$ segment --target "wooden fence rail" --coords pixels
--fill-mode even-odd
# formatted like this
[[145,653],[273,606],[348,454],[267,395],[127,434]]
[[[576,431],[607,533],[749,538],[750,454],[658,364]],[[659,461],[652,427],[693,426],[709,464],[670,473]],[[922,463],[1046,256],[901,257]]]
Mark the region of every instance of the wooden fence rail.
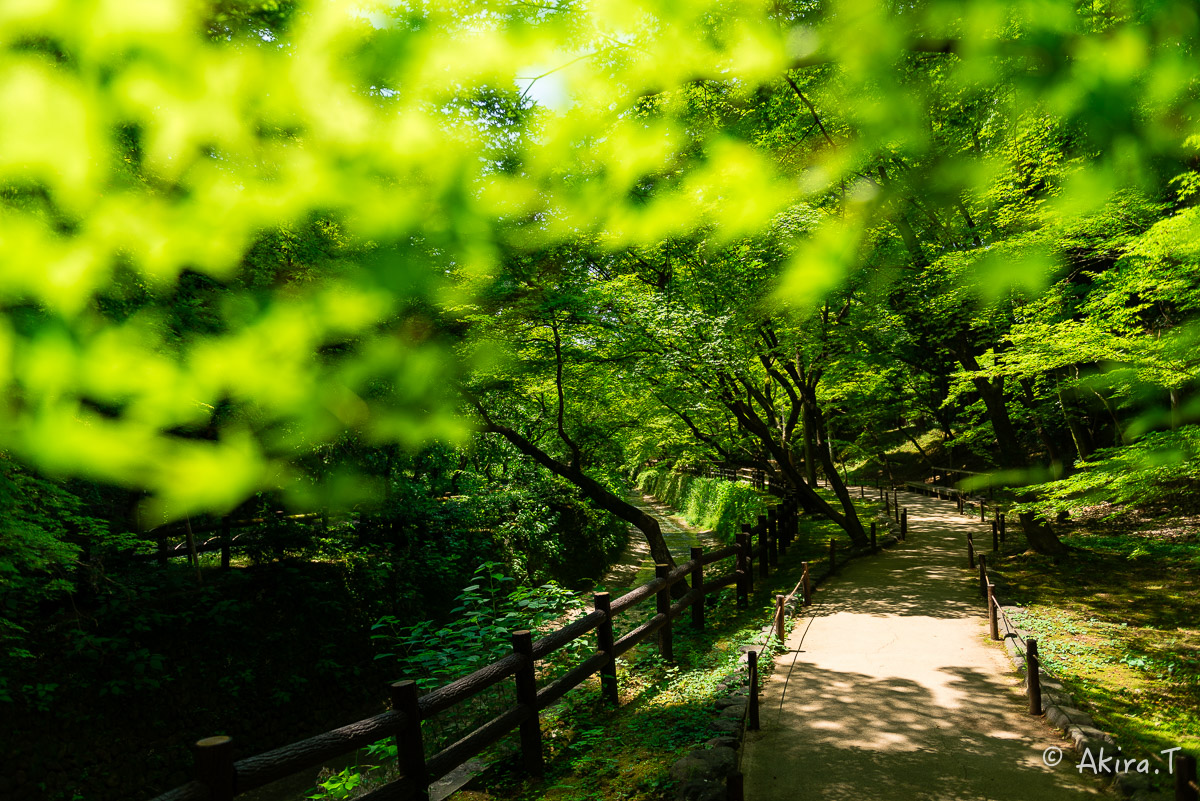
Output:
[[[520,729],[524,766],[536,774],[541,763],[541,738],[537,714],[599,672],[602,696],[610,703],[617,704],[615,659],[656,634],[660,651],[669,660],[672,650],[672,622],[691,609],[693,626],[702,627],[705,596],[733,585],[742,604],[753,590],[753,560],[758,559],[765,576],[772,552],[782,553],[798,529],[798,505],[792,497],[784,497],[772,518],[762,518],[734,544],[708,553],[692,548],[691,559],[671,569],[659,564],[656,578],[611,601],[607,593],[594,593],[593,611],[533,641],[530,632],[515,632],[512,653],[418,698],[413,681],[395,682],[390,688],[393,710],[236,762],[229,737],[207,738],[196,743],[196,780],[156,797],[153,801],[228,801],[242,794],[389,737],[398,738],[401,777],[361,797],[369,801],[427,799],[427,786],[459,767],[514,729]],[[420,722],[451,708],[510,678],[514,678],[517,703],[427,759],[421,741]],[[536,662],[591,632],[596,632],[596,650],[568,671],[539,689],[534,680]],[[614,640],[613,618],[652,598],[656,600],[656,614]],[[732,557],[738,561],[734,571],[708,580],[703,567]],[[691,578],[690,590],[674,603],[670,602],[670,587]]]

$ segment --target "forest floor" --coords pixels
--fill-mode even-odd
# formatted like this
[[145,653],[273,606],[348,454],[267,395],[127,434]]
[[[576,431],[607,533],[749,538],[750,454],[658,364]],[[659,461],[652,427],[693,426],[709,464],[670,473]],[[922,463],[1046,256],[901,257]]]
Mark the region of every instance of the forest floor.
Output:
[[1200,749],[1200,570],[1200,515],[1168,510],[1121,510],[1106,506],[1090,508],[1059,530],[1071,552],[1059,561],[1030,552],[1007,552],[991,560],[991,572],[1004,601],[1024,608],[1012,618],[1038,639],[1044,666],[1057,676],[1095,719],[1099,727],[1113,734],[1127,751],[1150,754],[1179,746],[1193,753]]
[[747,799],[799,797],[833,800],[865,798],[1046,801],[1099,797],[1098,784],[1082,778],[1068,758],[1052,769],[1041,758],[1048,747],[1066,748],[1058,734],[1024,711],[1018,678],[1002,649],[986,641],[985,620],[971,572],[963,565],[965,532],[984,526],[956,513],[953,503],[908,495],[901,500],[909,512],[909,540],[875,558],[855,559],[817,593],[811,613],[793,630],[763,692],[761,731],[747,733],[743,758]]

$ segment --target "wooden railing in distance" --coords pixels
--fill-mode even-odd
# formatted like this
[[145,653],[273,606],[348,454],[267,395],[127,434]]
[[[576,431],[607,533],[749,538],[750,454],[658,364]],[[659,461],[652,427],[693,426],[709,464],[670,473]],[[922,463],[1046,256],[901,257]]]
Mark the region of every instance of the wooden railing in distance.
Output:
[[[740,536],[738,543],[707,553],[693,548],[692,559],[673,568],[660,564],[656,578],[611,601],[608,593],[595,593],[593,611],[532,642],[529,633],[515,632],[513,653],[418,698],[414,682],[404,681],[391,685],[392,710],[256,756],[233,762],[231,742],[227,737],[207,738],[196,743],[196,780],[156,797],[153,801],[223,801],[349,753],[384,738],[396,737],[399,744],[401,777],[360,797],[365,801],[427,799],[427,786],[451,772],[518,727],[522,729],[521,745],[525,766],[534,772],[541,763],[541,731],[533,724],[538,714],[594,674],[601,673],[601,695],[612,704],[618,703],[615,659],[657,633],[660,652],[670,659],[672,622],[690,609],[702,608],[706,596],[734,584],[741,600],[751,591],[754,558],[762,559],[764,569],[771,550],[791,541],[797,530],[797,503],[785,497],[771,523],[763,519]],[[426,760],[421,740],[420,722],[467,700],[502,681],[517,677],[516,704]],[[537,661],[595,630],[597,650],[562,675],[533,692],[529,681]],[[614,639],[613,618],[652,598],[657,602],[656,614],[618,639]],[[738,566],[732,573],[705,580],[703,567],[736,556]],[[669,588],[692,577],[690,591],[671,604]],[[692,613],[693,625],[703,627],[703,615]],[[749,547],[755,535],[760,535],[758,548]]]

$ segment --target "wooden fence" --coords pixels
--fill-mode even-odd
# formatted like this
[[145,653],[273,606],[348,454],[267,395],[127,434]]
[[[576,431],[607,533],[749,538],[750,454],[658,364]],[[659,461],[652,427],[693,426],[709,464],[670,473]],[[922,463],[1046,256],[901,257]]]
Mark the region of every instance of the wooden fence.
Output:
[[[708,553],[693,547],[690,560],[673,568],[658,564],[655,579],[614,600],[606,593],[594,593],[592,612],[534,641],[532,631],[513,632],[511,654],[420,697],[413,681],[399,681],[390,686],[391,710],[259,755],[235,761],[230,737],[208,737],[195,743],[195,780],[157,797],[153,801],[225,801],[306,769],[314,769],[331,760],[388,737],[397,739],[400,777],[362,796],[362,801],[426,799],[428,786],[468,761],[509,732],[519,729],[523,767],[536,776],[542,772],[542,749],[539,713],[598,672],[602,696],[610,705],[619,703],[615,659],[655,634],[662,657],[672,659],[672,622],[689,610],[691,625],[703,629],[705,596],[729,586],[735,587],[739,604],[746,604],[753,589],[756,558],[759,575],[766,576],[793,541],[798,531],[798,505],[788,496],[753,525],[745,525],[735,544]],[[510,678],[514,680],[516,703],[470,733],[426,759],[421,722],[462,703]],[[564,674],[538,689],[535,663],[572,642],[594,632],[596,650]],[[656,613],[624,635],[615,638],[613,620],[653,597]],[[731,557],[735,559],[734,571],[714,578],[705,577],[705,567]],[[685,580],[691,589],[672,604],[670,588]]]

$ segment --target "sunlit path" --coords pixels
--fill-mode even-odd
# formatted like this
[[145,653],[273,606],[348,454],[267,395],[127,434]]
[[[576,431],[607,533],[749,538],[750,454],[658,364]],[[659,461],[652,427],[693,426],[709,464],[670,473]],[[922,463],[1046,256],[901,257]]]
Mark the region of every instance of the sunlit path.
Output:
[[854,560],[815,595],[813,611],[800,620],[763,691],[760,732],[747,732],[742,764],[748,801],[848,801],[874,797],[898,801],[1058,801],[1102,796],[1097,784],[1079,776],[1069,752],[1055,769],[1043,764],[1043,751],[1064,744],[1042,720],[1027,716],[1018,680],[1001,649],[988,642],[982,602],[965,566],[965,540],[968,530],[990,542],[990,526],[958,514],[953,503],[914,495],[901,496],[909,511],[909,540],[877,557]]

